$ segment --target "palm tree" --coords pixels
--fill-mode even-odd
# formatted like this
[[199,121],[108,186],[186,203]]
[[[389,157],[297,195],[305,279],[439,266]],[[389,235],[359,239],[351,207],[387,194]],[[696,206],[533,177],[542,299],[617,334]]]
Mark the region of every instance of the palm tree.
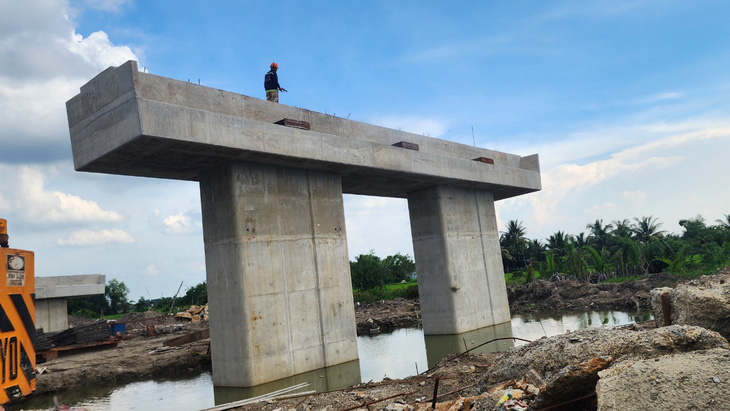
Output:
[[716,220],[720,227],[721,228],[730,230],[730,214],[724,214],[725,220],[719,219]]
[[641,253],[639,243],[630,237],[618,237],[618,243],[619,247],[613,257],[616,262],[616,266],[617,272],[624,276],[634,273],[639,266]]
[[634,229],[635,237],[639,245],[640,255],[640,264],[643,274],[649,273],[649,266],[654,259],[664,253],[668,246],[664,240],[664,230],[659,230],[660,223],[650,215],[649,217],[635,218],[637,224]]
[[569,238],[565,246],[565,256],[561,259],[566,272],[576,277],[579,281],[583,281],[586,279],[587,267],[584,257],[582,248],[578,247],[574,240]]
[[634,219],[637,223],[633,230],[637,240],[643,243],[647,243],[656,240],[660,240],[663,236],[665,232],[664,230],[659,230],[659,228],[662,224],[657,221],[658,219],[651,216],[647,216],[649,217],[635,218]]
[[582,232],[581,233],[575,236],[573,236],[573,240],[577,247],[582,247],[588,244],[588,238],[586,238],[585,234],[586,233]]
[[624,219],[620,221],[618,220],[613,221],[613,228],[611,231],[611,235],[615,237],[616,239],[621,238],[629,238],[632,236],[634,228],[628,219]]
[[527,244],[527,249],[530,261],[532,262],[541,261],[543,258],[543,254],[547,249],[546,245],[541,242],[541,241],[537,239],[532,239]]
[[605,247],[609,246],[610,233],[613,227],[611,224],[607,224],[604,226],[601,219],[597,219],[594,223],[586,226],[586,228],[590,230],[589,243],[595,246],[596,250],[599,251]]
[[565,255],[566,246],[571,236],[566,234],[562,231],[558,231],[549,237],[547,245],[548,249],[554,251],[556,257],[560,257]]
[[514,264],[505,264],[506,268],[522,268],[525,264],[525,260],[526,248],[528,240],[526,236],[526,229],[519,220],[510,220],[507,225],[507,229],[500,237],[500,246],[504,249],[503,254],[509,255]]

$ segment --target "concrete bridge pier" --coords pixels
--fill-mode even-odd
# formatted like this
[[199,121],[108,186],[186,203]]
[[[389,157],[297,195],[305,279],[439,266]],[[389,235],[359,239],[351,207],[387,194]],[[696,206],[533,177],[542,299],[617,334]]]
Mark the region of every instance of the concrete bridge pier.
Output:
[[211,321],[211,349],[214,385],[235,387],[252,386],[309,371],[358,359],[353,299],[346,239],[341,177],[335,173],[240,162],[230,162],[201,173],[200,183],[210,316],[225,321]]
[[80,93],[66,103],[75,169],[80,171],[192,181],[200,183],[210,312],[214,385],[248,387],[357,358],[356,332],[345,233],[342,193],[408,199],[425,332],[429,334],[454,334],[509,321],[493,202],[541,190],[538,155],[520,156],[412,134],[141,72],[134,60],[105,70],[79,89]]
[[428,335],[457,334],[510,321],[510,315],[499,242],[493,195],[490,191],[441,185],[414,192],[408,193],[408,203],[424,333]]

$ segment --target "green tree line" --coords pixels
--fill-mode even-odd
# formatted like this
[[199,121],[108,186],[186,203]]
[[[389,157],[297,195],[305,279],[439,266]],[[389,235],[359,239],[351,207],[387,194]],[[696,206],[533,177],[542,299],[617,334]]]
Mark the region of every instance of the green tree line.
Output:
[[[535,278],[553,279],[574,278],[578,280],[595,282],[619,280],[651,273],[664,272],[695,275],[714,273],[718,268],[730,265],[730,213],[708,225],[701,216],[678,221],[683,230],[682,234],[672,234],[660,229],[662,223],[652,216],[608,222],[598,219],[586,226],[586,231],[573,236],[559,230],[544,240],[527,238],[527,228],[518,220],[509,221],[505,231],[499,236],[505,273],[508,278],[528,282]],[[356,256],[350,263],[350,269],[355,301],[372,301],[397,297],[418,298],[417,286],[408,284],[416,270],[414,260],[408,255],[396,254],[381,259],[372,252]],[[174,298],[168,297],[148,300],[141,296],[136,302],[128,300],[129,289],[123,282],[113,279],[107,283],[104,295],[68,300],[69,314],[96,317],[152,309],[168,313]],[[208,300],[206,281],[189,288],[175,302],[175,307],[206,304]],[[406,282],[405,287],[392,287],[387,285]]]
[[730,263],[730,213],[715,223],[709,226],[701,216],[680,220],[679,224],[683,229],[682,234],[672,234],[660,229],[662,224],[654,216],[619,220],[606,223],[599,219],[585,226],[587,231],[574,236],[558,230],[544,241],[527,238],[527,228],[518,220],[509,221],[505,231],[499,236],[505,273],[529,281],[538,276],[546,279],[568,277],[583,281],[595,282],[660,272],[708,274]]
[[[350,263],[350,270],[355,302],[370,302],[400,297],[418,299],[418,290],[416,284],[409,284],[415,275],[415,263],[410,256],[397,253],[381,259],[372,250],[367,254],[361,254],[355,257]],[[388,285],[406,283],[404,287]]]
[[[141,312],[152,309],[157,311],[166,313],[170,311],[173,300],[173,297],[163,297],[156,299],[146,299],[142,296],[135,302],[128,299],[129,289],[124,283],[112,278],[106,285],[104,295],[82,298],[68,299],[68,313],[72,315],[94,318],[125,313],[132,311]],[[175,299],[175,307],[186,307],[192,305],[203,305],[208,303],[207,288],[207,283],[203,282],[187,289],[185,294]]]

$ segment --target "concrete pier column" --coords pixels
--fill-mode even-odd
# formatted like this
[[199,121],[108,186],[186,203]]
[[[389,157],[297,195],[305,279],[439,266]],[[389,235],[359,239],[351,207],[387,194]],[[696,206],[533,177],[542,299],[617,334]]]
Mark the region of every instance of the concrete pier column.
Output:
[[424,333],[428,335],[457,334],[510,321],[510,315],[501,256],[493,196],[490,191],[446,186],[437,186],[407,194]]
[[200,181],[209,303],[213,381],[215,386],[248,387],[328,366],[356,360],[358,356],[341,184],[340,177],[332,173],[249,163],[225,163],[202,173]]

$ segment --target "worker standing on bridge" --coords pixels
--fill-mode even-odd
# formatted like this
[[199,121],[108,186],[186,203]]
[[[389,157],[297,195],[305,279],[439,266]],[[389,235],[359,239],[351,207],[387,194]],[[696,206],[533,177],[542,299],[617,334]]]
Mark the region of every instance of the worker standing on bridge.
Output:
[[278,64],[274,61],[270,66],[270,70],[265,76],[265,80],[264,85],[266,92],[266,96],[267,100],[277,103],[279,102],[279,97],[278,92],[280,91],[287,92],[287,90],[283,88],[279,85],[277,72],[278,68]]

